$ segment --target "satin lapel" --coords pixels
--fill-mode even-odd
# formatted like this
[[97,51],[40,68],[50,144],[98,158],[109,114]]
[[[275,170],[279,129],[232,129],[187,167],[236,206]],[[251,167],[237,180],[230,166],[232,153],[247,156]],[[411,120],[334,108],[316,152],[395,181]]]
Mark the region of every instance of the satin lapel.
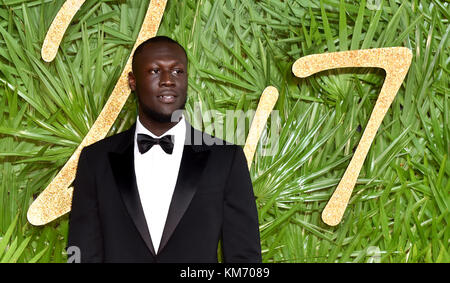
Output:
[[110,152],[109,155],[112,168],[116,183],[129,214],[142,238],[153,255],[155,256],[155,251],[153,246],[140,199],[137,186],[134,168],[134,154],[133,149],[134,131],[134,126],[125,134],[124,138],[125,142],[119,147],[117,152]]
[[198,137],[201,133],[190,126],[187,122],[186,135],[186,141],[191,141],[185,143],[181,160],[178,177],[170,205],[167,218],[158,252],[159,254],[166,245],[187,209],[197,189],[197,184],[199,183],[209,155],[208,147],[203,144],[196,145],[191,140],[194,136]]

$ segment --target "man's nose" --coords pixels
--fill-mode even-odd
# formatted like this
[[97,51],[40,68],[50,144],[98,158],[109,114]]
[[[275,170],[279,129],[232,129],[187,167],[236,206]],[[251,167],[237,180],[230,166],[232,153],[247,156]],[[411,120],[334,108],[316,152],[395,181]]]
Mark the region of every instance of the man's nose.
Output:
[[170,72],[171,71],[161,71],[160,82],[160,86],[171,86],[175,85],[175,83],[173,79],[173,77]]

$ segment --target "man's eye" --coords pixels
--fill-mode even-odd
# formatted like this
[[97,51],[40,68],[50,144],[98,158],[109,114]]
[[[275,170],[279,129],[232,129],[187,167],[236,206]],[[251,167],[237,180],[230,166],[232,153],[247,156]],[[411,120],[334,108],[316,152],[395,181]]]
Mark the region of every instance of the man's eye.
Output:
[[159,73],[159,69],[152,69],[151,68],[150,73],[155,74]]
[[173,72],[177,74],[179,74],[183,73],[183,70],[181,69],[175,69]]

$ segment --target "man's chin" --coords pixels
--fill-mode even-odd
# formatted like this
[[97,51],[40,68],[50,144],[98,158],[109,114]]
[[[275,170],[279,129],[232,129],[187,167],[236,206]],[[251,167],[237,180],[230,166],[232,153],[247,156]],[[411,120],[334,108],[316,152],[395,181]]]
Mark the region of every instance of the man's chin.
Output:
[[171,119],[172,115],[168,115],[163,113],[151,111],[151,110],[149,111],[144,111],[144,114],[150,119],[160,123],[167,123],[171,122]]
[[153,109],[143,107],[141,110],[146,117],[154,121],[161,123],[166,123],[175,122],[179,121],[180,118],[184,108],[183,104],[183,108],[173,111],[173,113],[167,114],[169,113],[164,113],[152,110]]

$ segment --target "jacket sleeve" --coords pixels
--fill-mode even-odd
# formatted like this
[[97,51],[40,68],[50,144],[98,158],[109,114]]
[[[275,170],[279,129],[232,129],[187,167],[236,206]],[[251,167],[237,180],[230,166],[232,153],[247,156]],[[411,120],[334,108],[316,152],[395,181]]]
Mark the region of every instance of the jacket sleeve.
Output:
[[222,231],[222,242],[223,258],[226,263],[245,263],[243,262],[257,263],[261,262],[261,250],[259,228],[258,216],[254,193],[246,159],[242,148],[236,145],[232,164],[225,189],[224,202],[224,216]]
[[69,219],[68,247],[77,247],[80,252],[81,263],[92,262],[103,262],[103,245],[100,221],[98,211],[97,190],[95,182],[95,175],[89,165],[86,147],[81,152],[78,164],[76,176],[74,182],[74,188],[72,202],[72,206]]

